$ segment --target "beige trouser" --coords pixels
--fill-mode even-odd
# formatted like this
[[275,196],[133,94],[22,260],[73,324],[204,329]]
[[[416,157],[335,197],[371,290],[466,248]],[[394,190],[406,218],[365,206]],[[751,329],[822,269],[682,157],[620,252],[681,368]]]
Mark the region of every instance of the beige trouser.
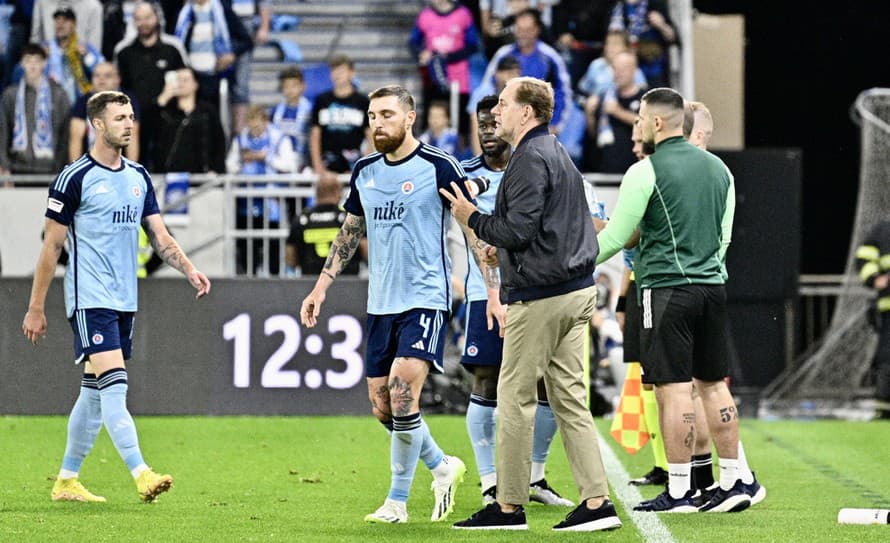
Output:
[[537,380],[543,376],[552,410],[555,416],[572,473],[582,499],[608,495],[608,485],[603,466],[592,416],[587,405],[588,392],[584,382],[584,341],[590,319],[595,310],[596,287],[589,287],[562,295],[528,302],[516,302],[508,306],[502,361],[498,386],[497,456],[497,498],[501,503],[524,504],[529,502],[529,490],[534,421],[537,402]]

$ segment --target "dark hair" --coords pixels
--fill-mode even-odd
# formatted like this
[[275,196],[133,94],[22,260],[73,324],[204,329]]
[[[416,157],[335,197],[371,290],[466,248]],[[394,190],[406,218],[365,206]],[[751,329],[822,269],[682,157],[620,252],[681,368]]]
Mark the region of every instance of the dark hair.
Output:
[[477,115],[484,111],[489,111],[498,104],[499,98],[495,95],[488,95],[479,100],[476,109]]
[[22,49],[21,57],[28,55],[34,55],[39,56],[46,60],[48,56],[46,50],[42,46],[37,43],[32,42],[25,45]]
[[448,101],[440,99],[431,100],[427,109],[427,115],[433,107],[439,107],[445,110],[446,115],[450,117],[450,106]]
[[332,69],[336,68],[340,66],[347,66],[350,70],[354,69],[354,64],[352,59],[348,56],[344,54],[336,54],[329,57],[327,61],[328,66]]
[[501,58],[496,66],[496,71],[519,70],[521,67],[519,62],[517,58],[511,55],[508,55]]
[[296,79],[302,82],[305,81],[304,76],[302,69],[297,66],[289,66],[281,71],[278,76],[279,82],[282,82],[287,79]]
[[685,106],[685,101],[680,93],[673,89],[665,87],[660,87],[649,90],[640,99],[650,105],[665,106],[671,109],[679,111],[683,111]]
[[516,87],[516,102],[522,104],[531,106],[537,120],[544,123],[549,123],[552,119],[554,108],[554,93],[550,83],[540,79],[526,76],[510,79]]
[[368,96],[370,100],[391,96],[397,97],[399,103],[405,107],[409,111],[415,111],[415,100],[408,90],[404,86],[398,85],[388,85],[379,88],[370,93]]
[[116,91],[102,91],[93,95],[87,102],[87,118],[92,119],[99,118],[105,111],[108,105],[112,103],[122,105],[126,105],[130,103],[129,97],[124,93]]
[[541,31],[544,27],[541,12],[537,9],[532,7],[528,7],[515,14],[514,20],[524,16],[528,16],[532,17],[539,31]]

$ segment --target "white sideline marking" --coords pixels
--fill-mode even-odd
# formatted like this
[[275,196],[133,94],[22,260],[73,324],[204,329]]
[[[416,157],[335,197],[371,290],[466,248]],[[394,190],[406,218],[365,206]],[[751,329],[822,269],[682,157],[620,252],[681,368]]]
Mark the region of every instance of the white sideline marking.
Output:
[[643,500],[642,496],[637,487],[629,485],[629,475],[602,434],[597,430],[597,435],[604,467],[615,496],[621,503],[633,522],[637,527],[644,541],[662,543],[676,543],[669,529],[663,524],[655,513],[633,511],[633,507]]

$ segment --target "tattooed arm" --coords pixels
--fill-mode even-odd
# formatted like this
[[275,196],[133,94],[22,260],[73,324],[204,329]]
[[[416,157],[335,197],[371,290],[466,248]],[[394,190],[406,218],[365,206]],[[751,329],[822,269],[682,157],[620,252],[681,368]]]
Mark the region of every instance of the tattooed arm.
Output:
[[325,299],[327,290],[333,282],[336,276],[346,268],[360,245],[366,231],[365,217],[356,215],[348,214],[331,247],[328,257],[313,289],[303,301],[300,312],[301,322],[308,327],[315,327],[321,306]]
[[500,276],[496,258],[491,256],[494,248],[476,236],[475,232],[466,225],[459,223],[464,234],[466,242],[470,248],[474,259],[481,272],[487,288],[487,298],[486,313],[488,330],[493,330],[493,326],[496,321],[499,327],[499,335],[503,338],[506,318],[506,307],[500,303]]
[[163,261],[186,276],[192,286],[197,290],[196,299],[210,293],[211,285],[209,279],[192,264],[173,237],[169,233],[159,213],[143,218],[143,226],[150,240],[153,250]]

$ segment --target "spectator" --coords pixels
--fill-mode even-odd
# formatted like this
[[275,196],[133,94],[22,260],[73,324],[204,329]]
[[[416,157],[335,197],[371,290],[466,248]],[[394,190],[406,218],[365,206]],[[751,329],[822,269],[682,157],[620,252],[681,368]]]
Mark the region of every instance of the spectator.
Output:
[[[423,83],[422,98],[422,110],[427,113],[432,100],[448,100],[450,96],[450,83],[458,82],[459,100],[459,110],[464,110],[468,103],[470,91],[470,72],[468,58],[479,50],[480,40],[470,9],[451,0],[434,0],[418,14],[409,42],[420,66]],[[468,126],[466,116],[461,116],[458,125],[460,135],[466,141]]]
[[483,77],[483,81],[491,79],[500,60],[506,56],[515,56],[519,62],[521,75],[544,80],[550,83],[555,93],[555,107],[550,125],[551,132],[558,134],[565,125],[569,117],[572,101],[571,81],[564,61],[559,53],[540,39],[543,26],[539,12],[534,9],[526,9],[516,15],[515,35],[516,43],[499,48],[491,59]]
[[[73,162],[94,144],[95,132],[87,117],[87,102],[95,93],[108,90],[120,91],[120,78],[117,70],[113,63],[104,61],[94,67],[92,81],[92,91],[78,98],[72,107],[69,131],[69,162]],[[139,138],[140,132],[140,113],[138,104],[131,95],[130,100],[133,107],[135,118],[129,145],[123,149],[125,156],[131,160],[138,161],[140,154]]]
[[620,0],[614,5],[608,30],[622,30],[628,34],[631,46],[639,58],[639,64],[651,88],[670,86],[669,46],[676,42],[677,36],[670,18],[667,4],[662,0]]
[[0,90],[4,89],[13,81],[13,73],[22,57],[22,49],[28,42],[31,31],[33,7],[34,0],[19,0],[14,3],[14,9],[9,20],[9,31],[5,51],[3,55],[2,76],[0,80]]
[[606,26],[610,9],[609,4],[604,2],[594,2],[590,0],[560,0],[553,8],[553,22],[551,28],[552,35],[556,37],[554,46],[563,54],[567,64],[573,87],[576,88],[578,82],[589,64],[596,58],[596,54],[604,40],[603,31]]
[[251,48],[237,56],[235,66],[234,85],[231,89],[231,99],[233,106],[233,133],[239,134],[244,126],[247,109],[250,102],[250,90],[251,66],[253,59],[252,48],[268,43],[271,19],[271,12],[268,0],[225,0],[231,2],[232,10],[241,22],[251,39]]
[[636,56],[629,52],[618,53],[613,62],[615,88],[608,89],[600,95],[590,97],[586,103],[587,129],[584,141],[585,170],[606,173],[624,173],[637,159],[632,149],[625,143],[631,139],[632,127],[637,115],[645,88],[637,84],[635,77],[637,70]]
[[103,22],[102,41],[100,50],[106,59],[114,58],[115,48],[126,36],[128,29],[127,22],[124,11],[124,0],[103,0]]
[[310,155],[314,171],[320,175],[326,171],[341,173],[350,172],[355,162],[362,154],[362,145],[366,140],[369,148],[372,144],[367,113],[369,102],[367,97],[358,91],[353,81],[354,75],[354,65],[352,60],[344,55],[337,55],[328,60],[333,89],[318,96],[313,107],[310,137]]
[[[292,173],[296,162],[291,140],[269,124],[268,113],[262,105],[251,105],[248,110],[246,127],[233,139],[227,161],[228,172],[254,176],[278,173]],[[251,239],[239,238],[236,244],[236,273],[241,274],[278,276],[280,268],[280,239],[265,240],[258,238]],[[236,228],[240,230],[277,229],[281,222],[282,200],[278,198],[255,198],[236,198],[237,215]],[[250,188],[264,188],[271,184],[251,183]],[[252,255],[248,255],[248,241]]]
[[198,98],[198,80],[192,68],[183,68],[176,71],[176,77],[167,82],[157,101],[161,108],[157,150],[155,165],[158,172],[220,173],[225,172],[226,139],[217,111],[212,105]]
[[200,90],[200,98],[218,108],[220,104],[220,80],[226,79],[231,90],[235,87],[235,74],[234,65],[237,58],[252,48],[252,39],[228,3],[218,0],[188,0],[183,6],[178,15],[174,34],[184,45],[189,57],[188,62],[195,72]]
[[[320,274],[329,255],[330,248],[339,230],[346,218],[347,213],[340,204],[342,192],[342,187],[334,174],[326,173],[320,177],[316,185],[315,205],[305,209],[292,221],[290,231],[286,244],[286,260],[289,275],[295,274],[299,265],[301,275],[314,276]],[[355,275],[359,273],[359,258],[350,261],[341,274]],[[367,261],[367,239],[365,236],[359,244],[361,261]]]
[[105,60],[97,48],[86,42],[82,42],[76,30],[76,13],[69,7],[61,7],[54,12],[55,34],[47,43],[49,53],[48,60],[48,75],[62,86],[66,92],[70,103],[74,103],[79,97],[91,91],[91,83],[92,71],[98,63]]
[[[579,101],[583,106],[588,98],[600,95],[609,89],[615,89],[615,79],[612,64],[618,53],[630,51],[627,34],[623,31],[613,30],[607,33],[604,44],[602,56],[592,61],[577,86],[580,93]],[[643,73],[638,67],[634,76],[635,83],[641,87],[647,87],[647,82]]]
[[491,58],[500,47],[513,43],[515,36],[515,24],[517,15],[521,12],[530,8],[536,9],[541,15],[543,41],[548,41],[547,37],[551,18],[553,0],[479,0],[480,21],[484,38],[485,58]]
[[33,5],[31,33],[31,42],[40,43],[49,42],[56,33],[56,27],[55,23],[56,13],[61,9],[71,10],[76,16],[71,20],[78,20],[76,32],[80,40],[89,45],[95,50],[101,50],[103,39],[103,26],[99,22],[103,20],[103,8],[100,0],[34,0]]
[[499,95],[510,79],[520,76],[520,65],[516,57],[507,55],[500,58],[496,66],[492,77],[484,79],[476,89],[472,93],[466,112],[469,116],[471,128],[470,146],[474,154],[481,154],[482,150],[478,136],[478,130],[476,112],[477,105],[481,98],[488,95]]
[[458,135],[455,130],[451,128],[447,101],[436,100],[430,103],[427,113],[427,130],[417,138],[423,142],[436,147],[456,157],[458,153]]
[[62,87],[44,75],[47,59],[46,51],[39,44],[28,44],[23,49],[21,64],[25,74],[17,85],[8,87],[2,94],[2,113],[0,117],[0,174],[55,174],[64,166],[68,147],[68,122],[70,103]]
[[307,144],[309,125],[312,114],[312,104],[304,95],[306,87],[303,71],[298,66],[290,66],[279,73],[280,91],[285,99],[273,107],[271,114],[271,124],[283,134],[289,137],[295,153],[295,163],[293,171],[300,172],[308,165],[308,148]]
[[185,66],[186,53],[181,42],[173,36],[161,32],[164,18],[157,5],[151,2],[140,1],[133,7],[133,21],[136,32],[133,37],[118,44],[115,49],[115,61],[119,70],[121,85],[139,105],[141,126],[139,142],[143,164],[151,171],[155,171],[155,159],[160,123],[161,107],[157,102],[165,84],[165,74],[174,73]]

